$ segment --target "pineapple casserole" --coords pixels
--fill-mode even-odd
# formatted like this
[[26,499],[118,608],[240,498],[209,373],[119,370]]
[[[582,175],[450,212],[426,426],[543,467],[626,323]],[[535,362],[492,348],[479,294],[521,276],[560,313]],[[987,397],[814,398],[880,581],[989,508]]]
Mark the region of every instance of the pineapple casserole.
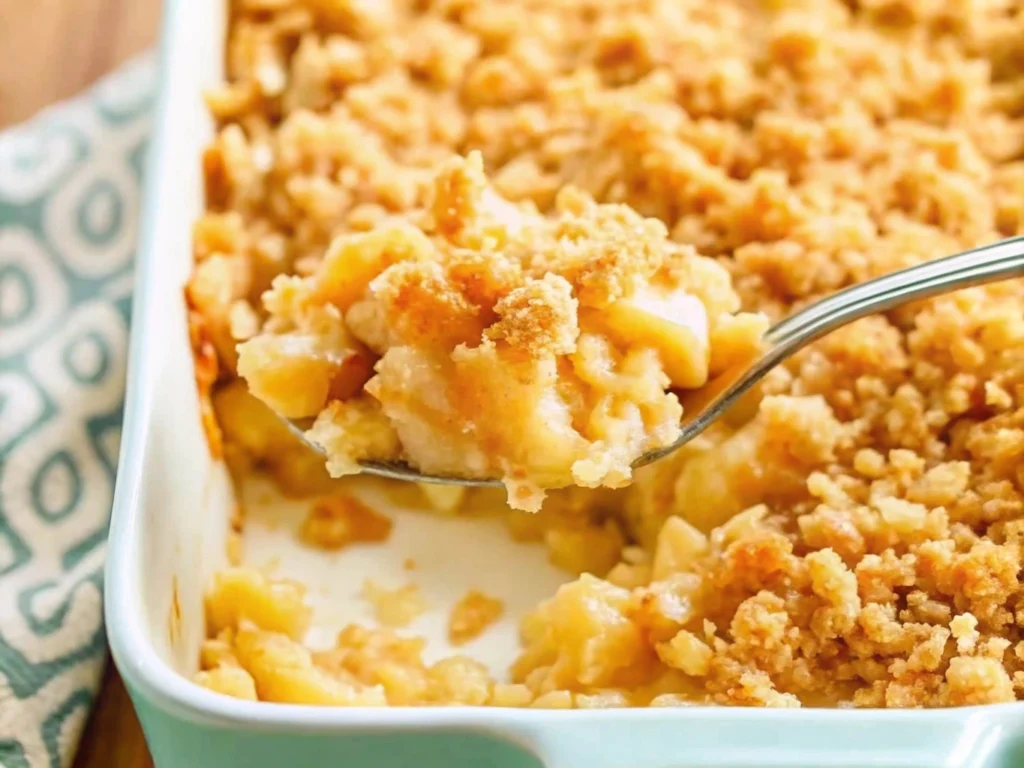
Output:
[[[503,679],[464,654],[427,663],[424,641],[391,627],[345,626],[327,649],[302,644],[312,617],[303,586],[241,566],[222,571],[210,585],[198,683],[224,694],[257,700],[332,705],[473,705],[568,708],[690,705],[928,707],[1012,702],[1024,692],[1024,281],[1014,280],[950,294],[859,321],[796,354],[709,431],[665,460],[631,472],[636,455],[671,440],[681,411],[677,395],[752,353],[765,326],[831,291],[1024,230],[1024,4],[1009,0],[377,0],[234,0],[225,85],[207,95],[219,131],[204,156],[208,210],[195,228],[195,269],[186,291],[209,445],[240,479],[253,469],[268,473],[288,495],[319,500],[304,535],[333,547],[371,546],[388,534],[358,535],[338,499],[359,460],[403,458],[431,473],[501,476],[509,493],[429,487],[414,502],[441,514],[492,514],[519,540],[538,541],[573,578],[521,620],[521,651]],[[496,619],[501,605],[452,605],[451,633],[461,643]],[[327,448],[331,472],[274,414],[315,420],[311,436]],[[370,589],[379,610],[406,596]]]

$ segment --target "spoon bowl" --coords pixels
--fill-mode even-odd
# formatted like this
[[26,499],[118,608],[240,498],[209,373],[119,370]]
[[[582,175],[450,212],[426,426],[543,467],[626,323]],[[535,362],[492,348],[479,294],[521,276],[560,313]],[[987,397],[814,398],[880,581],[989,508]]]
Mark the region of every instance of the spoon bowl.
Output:
[[[756,385],[768,372],[801,349],[836,329],[863,317],[934,296],[995,281],[1024,276],[1024,237],[1015,237],[914,266],[846,289],[821,300],[773,326],[765,335],[760,355],[720,374],[702,388],[688,392],[682,397],[684,412],[677,439],[671,444],[644,454],[632,465],[637,468],[666,457],[700,434]],[[361,471],[372,475],[411,482],[479,487],[503,487],[498,479],[463,478],[425,474],[403,462],[363,462]],[[290,429],[317,452],[324,453],[323,448],[308,439],[307,431],[312,422],[285,421]]]
[[[460,485],[466,487],[504,487],[500,480],[484,478],[460,478],[423,473],[404,462],[398,461],[365,461],[360,463],[363,473],[371,475],[395,480],[440,485]],[[283,422],[296,437],[319,454],[326,455],[323,447],[308,438],[307,432],[313,425],[313,419],[290,420],[281,418]]]

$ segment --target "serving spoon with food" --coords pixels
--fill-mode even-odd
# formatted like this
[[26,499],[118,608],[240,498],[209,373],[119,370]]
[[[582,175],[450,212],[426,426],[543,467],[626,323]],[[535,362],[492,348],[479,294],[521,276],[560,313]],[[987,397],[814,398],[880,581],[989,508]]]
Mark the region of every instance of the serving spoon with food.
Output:
[[[827,297],[782,321],[766,332],[760,357],[721,374],[703,387],[682,397],[684,409],[680,434],[672,444],[644,454],[633,464],[640,467],[665,457],[696,437],[721,416],[773,368],[810,343],[838,328],[868,315],[886,311],[904,304],[964,288],[1024,275],[1024,237],[1016,237],[922,264],[854,286]],[[503,485],[498,479],[472,479],[424,474],[402,462],[365,462],[360,465],[367,474],[412,482],[480,487]],[[324,450],[304,436],[309,425],[286,420],[289,427],[305,442],[321,454]]]

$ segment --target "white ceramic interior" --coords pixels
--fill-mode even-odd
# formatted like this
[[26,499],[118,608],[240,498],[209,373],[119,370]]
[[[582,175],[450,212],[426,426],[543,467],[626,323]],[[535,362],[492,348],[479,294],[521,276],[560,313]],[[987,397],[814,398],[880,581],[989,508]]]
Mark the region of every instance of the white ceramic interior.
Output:
[[[296,579],[308,587],[315,617],[306,641],[313,647],[330,647],[339,628],[351,622],[375,626],[372,607],[361,594],[366,578],[385,588],[397,588],[409,583],[417,584],[426,601],[427,611],[399,633],[420,636],[427,640],[424,656],[429,663],[454,653],[464,653],[488,665],[495,676],[503,677],[518,651],[518,618],[552,593],[569,577],[548,563],[542,546],[514,542],[496,519],[457,519],[399,507],[390,501],[377,483],[356,484],[353,492],[375,509],[385,512],[394,522],[391,536],[385,544],[352,546],[336,553],[309,548],[299,541],[298,530],[310,503],[282,500],[269,481],[257,477],[247,484],[242,497],[247,511],[245,530],[245,556],[247,564]],[[447,627],[450,608],[471,588],[501,599],[506,606],[502,618],[476,639],[456,649],[448,644]],[[408,559],[415,564],[411,570],[405,566]]]

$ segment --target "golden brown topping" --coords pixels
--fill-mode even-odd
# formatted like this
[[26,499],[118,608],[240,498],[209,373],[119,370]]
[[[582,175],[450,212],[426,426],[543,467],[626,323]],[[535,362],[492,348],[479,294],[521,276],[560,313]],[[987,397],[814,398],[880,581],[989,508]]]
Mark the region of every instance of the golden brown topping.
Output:
[[323,549],[338,550],[355,543],[378,543],[386,541],[390,535],[392,527],[391,519],[368,506],[359,500],[346,494],[339,494],[314,503],[302,526],[300,535],[306,542]]
[[488,596],[476,590],[471,590],[453,606],[449,619],[448,630],[449,641],[453,645],[462,645],[474,639],[484,632],[490,625],[499,619],[505,609],[502,601]]
[[579,332],[576,318],[577,302],[572,295],[572,289],[567,281],[549,272],[541,279],[531,280],[511,291],[495,304],[495,311],[500,319],[485,331],[486,338],[505,343],[530,355],[568,355],[574,353]]
[[373,279],[392,264],[406,260],[417,261],[428,259],[433,250],[429,241],[416,229],[399,226],[382,226],[363,234],[344,236],[334,241],[318,268],[314,285],[317,298],[322,301],[328,301],[343,310],[347,309],[361,297]]
[[441,266],[435,262],[399,264],[388,270],[382,279],[375,284],[375,297],[380,303],[389,326],[390,343],[449,349],[464,343],[477,344],[485,327],[483,310],[472,303],[450,283]]

